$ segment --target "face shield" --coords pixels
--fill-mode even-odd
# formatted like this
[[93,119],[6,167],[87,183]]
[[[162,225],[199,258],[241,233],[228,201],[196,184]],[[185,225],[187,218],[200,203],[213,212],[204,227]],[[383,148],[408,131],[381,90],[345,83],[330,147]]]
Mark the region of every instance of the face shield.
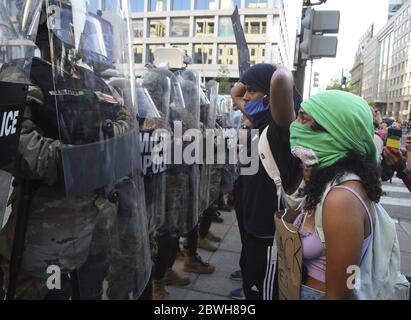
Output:
[[161,116],[150,94],[147,89],[143,85],[143,81],[142,80],[138,81],[137,80],[137,85],[136,89],[137,95],[137,112],[138,116],[142,119],[146,119],[161,118]]
[[34,55],[36,47],[34,42],[36,37],[41,10],[42,1],[38,0],[29,1],[5,0],[0,0],[0,81],[4,81],[16,83],[28,83],[29,73],[30,73],[31,61]]

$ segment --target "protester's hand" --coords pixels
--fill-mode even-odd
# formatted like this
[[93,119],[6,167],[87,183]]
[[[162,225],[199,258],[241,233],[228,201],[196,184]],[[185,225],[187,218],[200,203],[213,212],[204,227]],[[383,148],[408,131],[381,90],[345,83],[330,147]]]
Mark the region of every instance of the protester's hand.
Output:
[[406,139],[406,150],[407,152],[411,152],[411,134],[409,134]]
[[231,96],[233,99],[238,98],[243,98],[246,92],[246,87],[243,83],[239,82],[237,82],[233,87],[230,93],[231,93]]
[[388,166],[392,168],[393,170],[398,171],[402,170],[405,164],[406,159],[404,154],[402,150],[396,149],[385,148],[384,151],[384,158]]

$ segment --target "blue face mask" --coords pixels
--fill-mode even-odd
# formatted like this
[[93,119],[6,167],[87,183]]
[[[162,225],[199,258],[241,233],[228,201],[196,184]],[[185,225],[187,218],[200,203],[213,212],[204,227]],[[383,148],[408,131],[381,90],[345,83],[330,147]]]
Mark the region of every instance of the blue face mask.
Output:
[[245,110],[248,116],[251,117],[259,113],[267,111],[269,109],[269,105],[265,106],[264,103],[264,97],[261,98],[257,99],[248,103],[245,107]]

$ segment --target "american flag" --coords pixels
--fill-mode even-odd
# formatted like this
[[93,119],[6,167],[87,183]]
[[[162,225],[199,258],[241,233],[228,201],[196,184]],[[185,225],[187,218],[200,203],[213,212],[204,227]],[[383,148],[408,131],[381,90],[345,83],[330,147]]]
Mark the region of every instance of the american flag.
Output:
[[119,104],[118,100],[112,96],[98,91],[95,92],[95,93],[99,100],[102,101],[112,104]]

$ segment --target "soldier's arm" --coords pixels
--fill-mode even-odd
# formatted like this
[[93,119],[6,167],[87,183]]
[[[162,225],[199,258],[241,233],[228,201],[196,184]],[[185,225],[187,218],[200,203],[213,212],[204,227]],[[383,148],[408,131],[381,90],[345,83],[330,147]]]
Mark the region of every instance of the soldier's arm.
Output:
[[293,81],[292,76],[289,70],[283,67],[278,67],[278,68],[272,77],[270,87],[270,98],[271,112],[274,122],[282,129],[288,131],[291,124],[295,119],[294,103],[293,98]]
[[30,87],[22,127],[18,151],[17,174],[29,179],[40,180],[44,181],[50,185],[54,184],[57,180],[58,174],[58,164],[59,160],[58,155],[58,148],[60,144],[60,140],[55,140],[45,137],[43,132],[39,126],[34,121],[31,110],[34,107],[42,107],[43,99],[40,89],[36,87]]
[[121,105],[120,109],[114,122],[114,137],[119,136],[124,134],[132,128],[133,128],[136,120],[134,114],[132,114],[131,109],[126,107],[124,100],[121,96],[114,88],[110,87],[113,97],[117,99]]

